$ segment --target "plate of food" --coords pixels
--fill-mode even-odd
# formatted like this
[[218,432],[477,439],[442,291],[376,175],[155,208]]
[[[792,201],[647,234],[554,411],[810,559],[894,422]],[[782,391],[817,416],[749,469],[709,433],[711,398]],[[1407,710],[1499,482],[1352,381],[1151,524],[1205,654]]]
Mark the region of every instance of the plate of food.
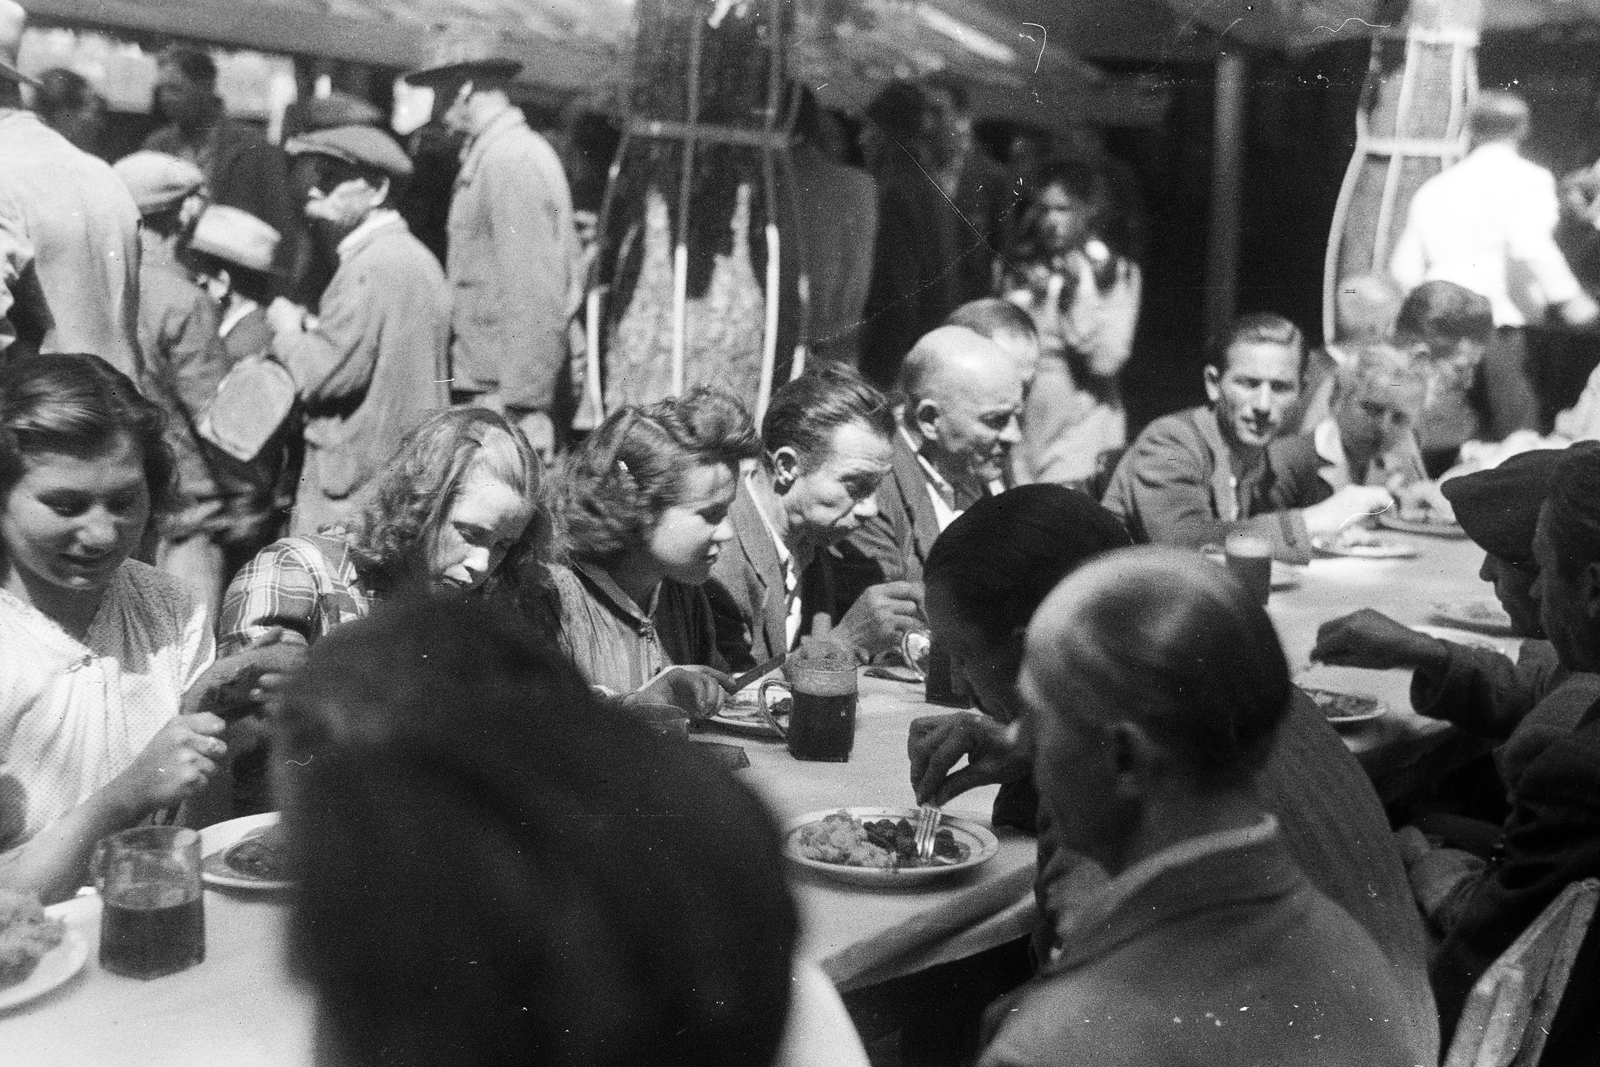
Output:
[[942,816],[932,859],[923,863],[915,857],[913,843],[916,809],[885,807],[851,807],[812,812],[790,821],[784,832],[783,851],[792,862],[835,880],[874,888],[917,885],[979,867],[998,852],[998,840],[988,828],[970,820],[946,814]]
[[1323,713],[1329,723],[1337,727],[1372,721],[1385,715],[1388,710],[1387,704],[1375,697],[1362,694],[1343,692],[1327,689],[1302,687],[1302,690]]
[[1512,628],[1511,619],[1496,599],[1489,598],[1436,602],[1429,607],[1433,617],[1445,623],[1474,630],[1498,633],[1510,633]]
[[82,936],[69,928],[60,916],[63,904],[42,909],[33,896],[0,890],[0,1012],[30,1002],[63,984],[81,970],[88,956],[88,944]]
[[1415,546],[1356,526],[1348,528],[1336,535],[1312,537],[1312,545],[1317,551],[1326,555],[1371,559],[1397,559],[1415,557],[1418,551]]
[[[781,736],[761,714],[757,706],[755,692],[741,693],[729,699],[717,713],[704,721],[706,725],[735,733],[752,737],[782,740]],[[781,723],[786,723],[792,701],[787,697],[781,697],[773,702],[773,716]]]
[[1454,518],[1428,509],[1412,509],[1402,508],[1397,511],[1384,511],[1377,516],[1378,524],[1387,529],[1399,532],[1463,539],[1467,535]]
[[210,885],[241,889],[270,890],[290,888],[294,884],[287,876],[278,812],[271,812],[234,819],[201,829],[202,877]]

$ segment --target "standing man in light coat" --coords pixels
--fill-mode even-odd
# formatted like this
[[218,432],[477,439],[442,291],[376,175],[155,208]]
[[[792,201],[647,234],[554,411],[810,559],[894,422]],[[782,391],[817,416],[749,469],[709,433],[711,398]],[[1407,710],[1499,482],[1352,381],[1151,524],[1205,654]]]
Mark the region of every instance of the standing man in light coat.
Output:
[[434,89],[434,112],[448,127],[468,137],[453,194],[448,225],[447,273],[452,296],[451,389],[456,401],[500,410],[519,424],[535,448],[548,458],[557,442],[553,417],[559,381],[569,362],[568,323],[578,304],[580,251],[568,182],[557,154],[545,139],[533,131],[507,96],[507,86],[522,66],[514,60],[474,59],[430,67],[406,76],[409,82]]
[[38,353],[93,353],[139,382],[143,371],[137,339],[137,312],[140,258],[139,211],[128,191],[106,163],[83,152],[22,107],[20,84],[28,80],[15,67],[26,17],[22,8],[10,0],[0,0],[0,360]]
[[316,532],[321,526],[352,521],[366,502],[364,490],[384,467],[407,432],[447,403],[446,349],[449,326],[449,296],[439,264],[388,204],[392,182],[410,173],[409,161],[388,134],[369,126],[348,126],[311,133],[289,140],[287,151],[306,158],[310,186],[306,208],[316,238],[335,245],[340,266],[322,296],[318,318],[279,297],[267,310],[274,356],[288,368],[306,409],[306,457],[291,524],[293,534]]

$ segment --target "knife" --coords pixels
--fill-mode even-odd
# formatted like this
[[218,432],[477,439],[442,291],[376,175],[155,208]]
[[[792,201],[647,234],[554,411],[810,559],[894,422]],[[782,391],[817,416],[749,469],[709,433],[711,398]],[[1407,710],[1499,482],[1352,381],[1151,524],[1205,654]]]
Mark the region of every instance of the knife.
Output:
[[782,664],[786,660],[787,652],[782,652],[748,671],[733,678],[725,687],[729,694],[735,694]]

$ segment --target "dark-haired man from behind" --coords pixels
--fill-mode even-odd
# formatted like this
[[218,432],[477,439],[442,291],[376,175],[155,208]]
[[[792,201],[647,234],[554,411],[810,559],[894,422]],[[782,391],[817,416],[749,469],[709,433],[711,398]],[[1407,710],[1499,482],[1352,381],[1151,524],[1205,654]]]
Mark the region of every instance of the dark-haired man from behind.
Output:
[[890,469],[894,420],[888,399],[853,371],[830,363],[783,386],[774,395],[762,423],[763,461],[743,479],[729,515],[736,536],[719,554],[706,589],[716,623],[718,648],[732,668],[739,671],[793,648],[802,634],[811,632],[820,614],[829,617],[833,637],[852,645],[861,660],[898,647],[904,632],[923,626],[920,582],[887,582],[869,587],[842,612],[831,549],[877,513],[876,490]]
[[1292,563],[1310,559],[1312,537],[1337,533],[1354,519],[1389,506],[1392,497],[1384,487],[1351,485],[1324,499],[1315,464],[1289,464],[1268,452],[1299,393],[1305,358],[1304,340],[1296,325],[1272,313],[1254,313],[1239,317],[1215,348],[1204,372],[1209,404],[1163,417],[1148,425],[1120,460],[1104,496],[1103,505],[1124,521],[1135,541],[1197,548],[1222,544],[1228,532],[1250,532],[1271,541],[1275,557]]
[[1039,803],[1064,847],[1095,861],[1111,878],[1086,897],[1063,930],[1060,947],[1038,977],[990,1012],[998,1029],[979,1060],[981,1067],[1052,1067],[1090,1063],[1172,1067],[1196,1064],[1378,1065],[1404,1067],[1438,1062],[1437,1022],[1430,1003],[1408,1002],[1400,974],[1366,930],[1309,883],[1292,857],[1279,822],[1260,802],[1252,782],[1267,762],[1292,694],[1288,668],[1270,620],[1227,576],[1185,553],[1150,548],[1113,552],[1074,571],[1045,601],[1028,627],[1019,691],[1028,709]]

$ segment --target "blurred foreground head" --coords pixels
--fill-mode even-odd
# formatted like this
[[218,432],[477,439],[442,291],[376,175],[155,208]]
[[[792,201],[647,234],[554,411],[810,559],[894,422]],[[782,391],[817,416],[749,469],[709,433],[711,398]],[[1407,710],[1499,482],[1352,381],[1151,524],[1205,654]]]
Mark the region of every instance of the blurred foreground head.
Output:
[[1109,553],[1076,569],[1045,599],[1029,627],[1020,689],[1032,715],[1036,749],[1035,780],[1045,808],[1061,824],[1066,845],[1095,859],[1114,874],[1127,866],[1129,842],[1162,838],[1165,831],[1151,823],[1197,809],[1214,798],[1244,789],[1266,758],[1290,699],[1291,683],[1282,648],[1268,615],[1227,572],[1190,552],[1149,547]]
[[343,1066],[428,1064],[739,1065],[771,1062],[783,1028],[796,919],[781,871],[776,831],[754,796],[685,742],[662,738],[594,701],[577,671],[540,638],[480,604],[424,601],[397,605],[342,628],[317,645],[288,697],[279,756],[291,861],[302,884],[291,931],[292,957],[319,997],[321,1062]]

